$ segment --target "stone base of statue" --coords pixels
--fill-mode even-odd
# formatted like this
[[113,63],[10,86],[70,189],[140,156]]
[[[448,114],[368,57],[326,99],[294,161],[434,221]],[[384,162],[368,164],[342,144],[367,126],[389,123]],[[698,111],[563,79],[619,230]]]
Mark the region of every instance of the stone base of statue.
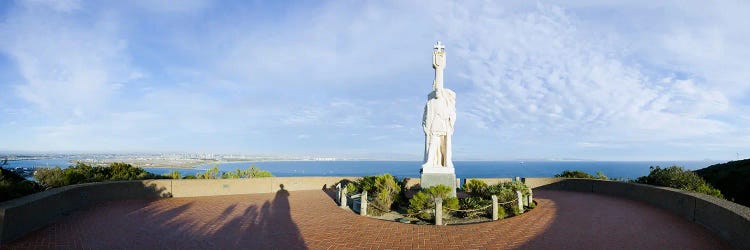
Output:
[[454,168],[442,167],[423,167],[421,173],[420,185],[422,189],[428,188],[433,186],[442,185],[448,186],[451,190],[451,196],[456,198],[456,177]]

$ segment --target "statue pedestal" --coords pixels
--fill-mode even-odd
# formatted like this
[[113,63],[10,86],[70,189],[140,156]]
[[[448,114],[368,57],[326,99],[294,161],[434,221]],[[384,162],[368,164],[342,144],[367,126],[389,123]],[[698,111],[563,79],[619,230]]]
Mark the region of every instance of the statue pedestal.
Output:
[[423,167],[421,174],[420,185],[422,189],[428,188],[434,186],[441,185],[441,184],[451,188],[451,196],[456,198],[456,177],[454,168],[440,167]]

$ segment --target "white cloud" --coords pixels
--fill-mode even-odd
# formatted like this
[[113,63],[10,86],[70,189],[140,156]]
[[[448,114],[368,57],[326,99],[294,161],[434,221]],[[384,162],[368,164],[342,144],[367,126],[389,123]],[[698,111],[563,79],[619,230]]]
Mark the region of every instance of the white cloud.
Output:
[[50,8],[50,9],[61,12],[70,12],[78,10],[82,8],[82,0],[22,0],[21,2],[25,4],[26,6],[31,8],[42,7]]
[[[111,16],[99,16],[91,23],[82,23],[69,18],[67,13],[58,13],[36,5],[30,5],[13,11],[0,26],[0,50],[11,57],[18,67],[23,83],[14,87],[15,94],[38,107],[41,111],[62,116],[73,115],[79,116],[89,112],[101,109],[109,97],[128,80],[132,72],[126,50],[127,42],[118,36],[117,19]],[[55,2],[67,11],[75,11],[73,7],[68,8],[65,1]]]
[[182,0],[178,1],[168,0],[136,0],[132,2],[141,7],[149,11],[157,12],[162,13],[186,13],[197,12],[205,9],[211,6],[212,2],[208,0]]
[[677,79],[643,71],[639,65],[631,63],[627,48],[617,41],[611,41],[608,34],[582,29],[581,21],[559,7],[541,4],[534,11],[515,13],[511,11],[484,10],[478,11],[456,10],[445,23],[449,25],[451,55],[466,63],[462,75],[473,84],[474,90],[466,97],[468,117],[475,120],[478,126],[500,131],[502,135],[517,139],[554,140],[569,138],[611,141],[659,141],[715,134],[731,129],[732,125],[712,118],[711,115],[720,115],[727,111],[731,103],[724,93],[704,84],[697,84],[694,78]]
[[[16,143],[24,148],[75,149],[109,148],[266,150],[270,153],[308,152],[310,146],[329,152],[365,154],[371,152],[421,155],[423,140],[420,122],[425,95],[431,86],[432,72],[429,63],[431,44],[441,38],[449,50],[445,85],[458,92],[458,118],[455,143],[458,157],[488,158],[551,157],[605,158],[649,144],[665,157],[698,152],[700,147],[730,151],[750,146],[750,119],[744,114],[750,105],[750,68],[744,62],[750,55],[748,31],[743,25],[749,10],[745,2],[721,2],[707,7],[705,3],[566,1],[552,4],[480,2],[411,3],[407,2],[335,3],[284,6],[282,13],[262,3],[251,7],[202,1],[141,1],[122,3],[35,0],[11,8],[0,25],[0,51],[17,67],[20,78],[10,80],[14,98],[2,100],[23,136],[37,139]],[[9,111],[23,109],[33,116],[21,115]],[[53,145],[39,143],[59,138]],[[304,146],[297,142],[308,137]],[[363,142],[377,139],[377,144]]]

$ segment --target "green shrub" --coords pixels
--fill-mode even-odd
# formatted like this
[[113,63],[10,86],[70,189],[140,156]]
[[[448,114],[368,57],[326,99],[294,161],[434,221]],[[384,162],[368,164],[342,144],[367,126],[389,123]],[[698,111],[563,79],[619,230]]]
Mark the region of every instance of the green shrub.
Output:
[[170,172],[169,172],[166,176],[172,179],[180,179],[182,178],[180,173],[178,172],[180,171],[174,170]]
[[[479,197],[470,197],[459,200],[459,206],[461,210],[476,210],[487,206],[492,204],[491,200],[486,200]],[[467,218],[474,218],[480,216],[478,215],[487,214],[487,210],[491,210],[491,207],[486,209],[477,211],[467,212],[457,212],[456,215],[460,217]]]
[[187,175],[182,178],[184,179],[197,179],[195,175]]
[[377,177],[378,176],[365,176],[356,182],[356,185],[360,191],[366,191],[369,193],[374,193],[375,191],[375,184]]
[[420,218],[427,219],[431,219],[431,212],[426,208],[433,207],[430,204],[430,197],[424,192],[420,191],[413,196],[409,201],[409,206],[406,212],[410,214],[415,214],[415,216]]
[[246,177],[246,172],[238,168],[239,169],[235,169],[235,171],[229,171],[222,173],[222,179],[237,179]]
[[218,164],[214,164],[213,168],[207,170],[203,173],[197,173],[196,176],[199,179],[217,179],[221,177],[222,175],[219,170],[218,168]]
[[498,196],[498,201],[502,203],[503,202],[509,201],[517,198],[515,191],[519,191],[525,196],[530,193],[530,190],[523,182],[506,182],[490,185],[479,195],[476,196],[484,198],[482,199],[490,200],[492,195]]
[[251,178],[260,178],[273,177],[273,175],[268,171],[263,170],[254,166],[255,165],[251,165],[244,173],[244,177]]
[[434,210],[435,198],[442,198],[442,207],[444,215],[448,215],[448,209],[459,209],[459,200],[455,197],[450,197],[451,191],[452,191],[450,187],[443,185],[438,185],[423,190],[414,195],[409,202],[409,207],[406,211],[410,214],[417,214],[416,216],[423,219],[428,220],[434,219],[434,214],[432,210]]
[[525,184],[521,182],[514,181],[512,182],[508,182],[502,183],[503,186],[509,189],[513,190],[513,192],[518,191],[519,191],[525,196],[529,195],[530,193],[530,189]]
[[18,174],[12,171],[0,167],[0,202],[13,199],[38,192],[42,191],[44,188],[37,183],[32,181],[27,180]]
[[63,186],[68,185],[65,180],[64,175],[65,175],[63,171],[60,167],[56,167],[52,168],[39,168],[35,171],[34,176],[38,183],[47,188],[54,188]]
[[598,179],[603,180],[608,180],[609,178],[600,171],[597,171],[596,173],[596,177],[594,178]]
[[555,175],[555,177],[564,178],[579,178],[594,179],[595,177],[585,172],[577,170],[565,170],[560,174]]
[[[401,189],[400,185],[397,183],[396,178],[389,174],[383,174],[375,178],[374,183],[373,193],[375,198],[372,203],[379,209],[375,209],[373,215],[377,216],[382,214],[382,213],[390,211],[391,207],[398,196]],[[368,196],[370,193],[368,190]]]
[[480,196],[484,193],[485,193],[488,186],[484,181],[472,179],[465,183],[463,187],[464,191],[465,192],[471,196]]
[[673,166],[666,168],[661,168],[658,166],[655,167],[651,166],[649,175],[637,178],[635,182],[645,184],[661,186],[674,188],[711,195],[722,199],[723,197],[720,191],[710,186],[707,182],[694,172],[685,170],[681,167]]
[[505,218],[507,215],[506,210],[504,206],[500,206],[498,209],[498,218],[501,219]]
[[520,215],[522,212],[520,208],[518,207],[517,203],[513,202],[503,206],[507,213],[508,214],[512,216]]
[[273,175],[268,171],[263,170],[252,165],[245,170],[237,169],[234,171],[225,172],[221,172],[218,167],[218,164],[214,164],[214,167],[205,171],[204,173],[197,173],[196,176],[197,179],[216,179],[220,178],[225,179],[248,178],[258,178],[273,177]]
[[160,179],[170,177],[156,175],[148,172],[138,167],[133,167],[132,165],[124,163],[112,163],[108,166],[92,166],[85,163],[79,162],[74,166],[63,169],[58,167],[52,168],[44,168],[38,169],[35,173],[35,177],[38,182],[47,189],[70,185],[93,182],[124,180]]
[[565,170],[560,174],[555,175],[555,177],[562,178],[578,178],[593,179],[608,180],[609,178],[603,173],[601,171],[597,171],[595,176],[579,170]]
[[357,185],[351,182],[346,185],[347,194],[349,195],[353,195],[358,193],[358,190]]

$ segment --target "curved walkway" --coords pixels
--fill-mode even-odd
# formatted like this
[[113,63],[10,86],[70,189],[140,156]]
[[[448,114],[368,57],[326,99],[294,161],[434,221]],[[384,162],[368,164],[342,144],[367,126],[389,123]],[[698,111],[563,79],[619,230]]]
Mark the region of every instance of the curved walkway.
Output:
[[647,204],[624,199],[588,193],[542,190],[535,192],[539,207],[523,215],[495,222],[443,227],[402,224],[361,217],[336,206],[324,191],[301,191],[287,192],[282,190],[275,194],[264,194],[164,199],[154,201],[132,200],[106,203],[70,214],[53,224],[1,248],[84,248],[107,249],[114,248],[153,249],[159,248],[228,249],[244,248],[267,249],[387,248],[392,249],[431,248],[487,248],[622,249],[730,249],[727,243],[700,226]]

